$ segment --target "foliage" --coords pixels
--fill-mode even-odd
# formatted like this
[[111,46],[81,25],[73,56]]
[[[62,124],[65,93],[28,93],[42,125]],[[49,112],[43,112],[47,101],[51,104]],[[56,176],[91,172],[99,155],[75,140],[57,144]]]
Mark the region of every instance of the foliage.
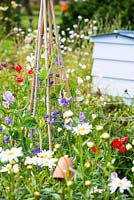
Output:
[[[61,28],[62,30],[66,30],[69,26],[70,27],[72,28],[73,24],[77,24],[78,22],[78,16],[80,16],[84,19],[90,19],[88,20],[94,19],[98,21],[101,21],[104,25],[107,21],[107,24],[110,24],[112,27],[113,21],[113,20],[117,20],[120,19],[120,24],[120,28],[123,27],[128,29],[133,28],[133,25],[134,23],[132,15],[133,11],[133,6],[134,2],[131,0],[125,1],[119,0],[121,1],[113,0],[115,1],[103,0],[104,1],[96,0],[85,0],[87,1],[79,0],[80,1],[71,0],[69,3],[69,9],[65,12],[62,13],[62,21]],[[119,28],[119,27],[114,27],[117,29]]]
[[4,30],[2,31],[8,32],[10,31],[12,27],[13,27],[19,23],[19,13],[20,5],[15,2],[17,1],[3,0],[2,0],[0,4],[0,11],[1,9],[0,20],[2,26],[3,24]]

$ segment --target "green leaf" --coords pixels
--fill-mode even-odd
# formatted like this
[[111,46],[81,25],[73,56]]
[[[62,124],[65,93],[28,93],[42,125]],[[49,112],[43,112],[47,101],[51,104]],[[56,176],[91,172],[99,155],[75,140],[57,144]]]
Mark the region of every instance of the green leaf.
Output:
[[34,129],[38,128],[37,127],[37,123],[35,119],[36,118],[30,117],[26,117],[25,119],[24,117],[23,125],[25,128]]
[[26,148],[29,149],[30,149],[31,139],[27,137],[26,137],[25,141],[26,145]]
[[59,97],[61,90],[64,88],[65,84],[63,83],[59,85],[58,84],[56,91],[56,96]]
[[15,102],[10,104],[10,109],[16,109],[17,107],[16,103]]

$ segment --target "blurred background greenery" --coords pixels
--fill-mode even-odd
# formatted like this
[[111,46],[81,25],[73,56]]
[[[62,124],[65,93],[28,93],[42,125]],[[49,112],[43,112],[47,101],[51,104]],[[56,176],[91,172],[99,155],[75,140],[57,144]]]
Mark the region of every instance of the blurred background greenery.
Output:
[[[134,27],[134,0],[112,0],[114,1],[106,0],[54,0],[54,5],[57,24],[59,27],[59,31],[64,41],[64,48],[67,48],[67,44],[70,39],[72,39],[72,49],[74,49],[75,44],[78,43],[78,37],[83,38],[85,33],[86,40],[83,41],[86,43],[86,49],[89,45],[89,37],[93,34],[106,33],[111,32],[116,29],[119,30],[119,29],[132,30]],[[13,0],[15,1],[7,0],[1,0],[0,3],[0,60],[13,60],[14,63],[14,59],[9,59],[12,57],[17,55],[16,52],[17,51],[24,46],[24,42],[27,35],[34,32],[37,28],[38,24],[38,20],[40,5],[40,0]],[[79,45],[82,45],[81,41],[79,40]]]
[[[105,33],[107,24],[113,26],[113,23],[120,28],[122,27],[126,29],[134,29],[134,0],[112,0],[114,1],[106,0],[54,0],[55,7],[55,11],[57,20],[57,24],[61,24],[61,29],[64,30],[69,27],[73,27],[73,25],[78,23],[78,15],[85,19],[86,18],[90,20],[93,19],[100,23],[105,29],[100,31]],[[38,16],[39,12],[40,0],[13,0],[15,1],[7,0],[0,0],[0,37],[4,33],[10,32],[11,29],[16,26],[24,29],[31,28],[35,29],[37,26]]]

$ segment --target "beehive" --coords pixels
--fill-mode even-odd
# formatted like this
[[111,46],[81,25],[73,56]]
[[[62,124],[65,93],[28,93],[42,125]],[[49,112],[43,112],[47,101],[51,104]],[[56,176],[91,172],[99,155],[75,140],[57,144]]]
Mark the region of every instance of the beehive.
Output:
[[91,38],[91,42],[94,42],[93,58],[94,60],[92,68],[93,86],[93,91],[95,91],[99,88],[103,94],[108,94],[110,95],[123,97],[126,103],[130,104],[131,101],[134,96],[134,31],[115,31],[112,33],[93,36]]

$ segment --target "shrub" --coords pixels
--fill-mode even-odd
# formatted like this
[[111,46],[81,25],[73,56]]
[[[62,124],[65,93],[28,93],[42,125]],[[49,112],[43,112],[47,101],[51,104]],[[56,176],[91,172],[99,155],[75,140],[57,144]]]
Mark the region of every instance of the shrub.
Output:
[[106,20],[107,21],[111,24],[112,24],[114,19],[120,19],[121,21],[120,23],[122,28],[128,26],[128,23],[133,29],[134,25],[134,20],[132,16],[134,11],[134,2],[131,0],[126,1],[118,0],[112,0],[114,1],[106,0],[80,0],[78,1],[74,0],[70,0],[69,4],[69,8],[68,11],[62,13],[62,20],[61,29],[64,30],[69,27],[72,27],[74,23],[78,23],[78,16],[80,16],[85,19],[86,18],[90,19],[88,20],[95,19],[100,20],[105,24]]

